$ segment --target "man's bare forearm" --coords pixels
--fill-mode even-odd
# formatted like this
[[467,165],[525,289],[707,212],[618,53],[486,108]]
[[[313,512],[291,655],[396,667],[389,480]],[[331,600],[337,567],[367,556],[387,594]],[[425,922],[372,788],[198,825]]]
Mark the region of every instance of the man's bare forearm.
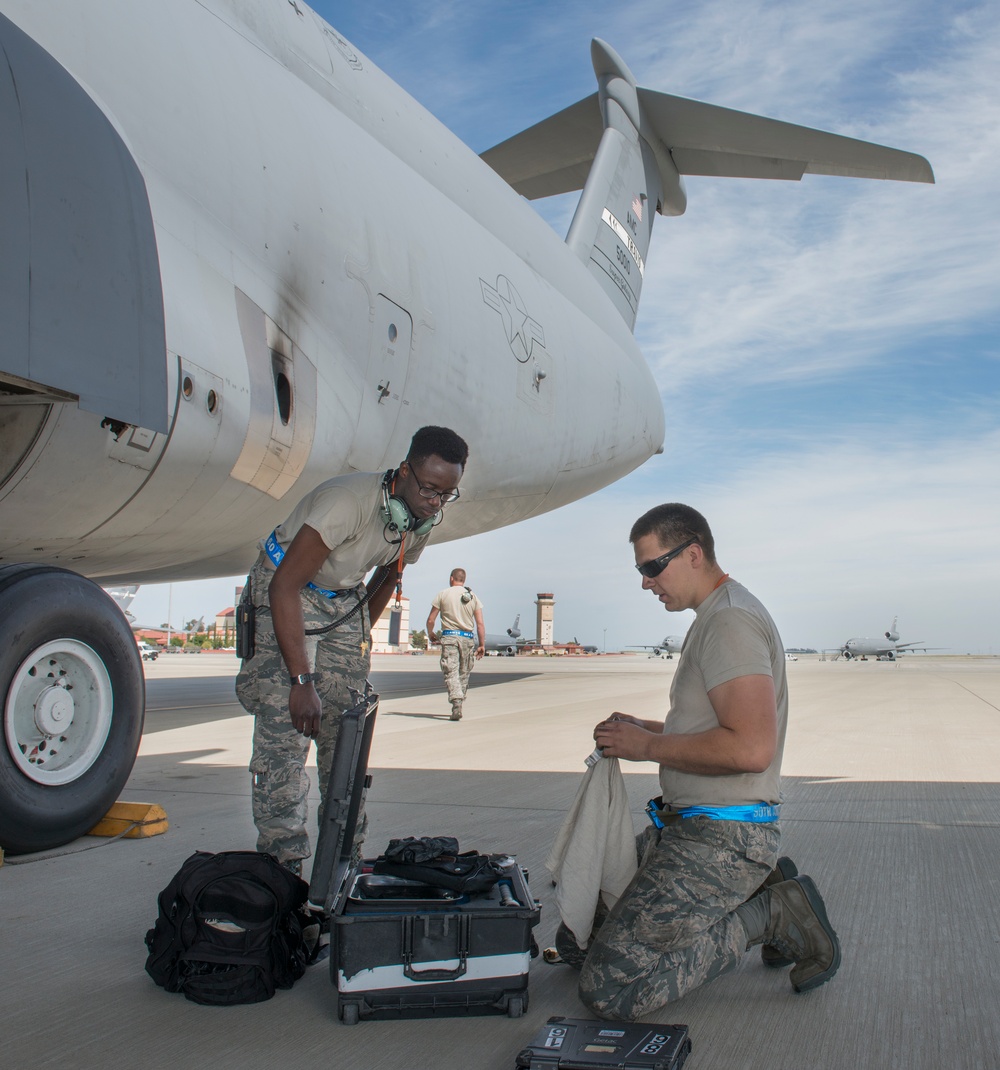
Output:
[[269,588],[269,598],[275,634],[279,649],[291,676],[295,676],[312,671],[306,651],[304,615],[298,590],[288,590],[277,573]]

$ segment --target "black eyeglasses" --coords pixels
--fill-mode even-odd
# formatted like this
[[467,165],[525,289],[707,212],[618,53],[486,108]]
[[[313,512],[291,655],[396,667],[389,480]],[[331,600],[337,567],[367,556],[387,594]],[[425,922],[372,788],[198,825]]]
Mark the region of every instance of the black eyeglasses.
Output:
[[634,566],[642,576],[652,579],[659,575],[673,559],[689,546],[697,542],[697,538],[693,537],[675,549],[658,557]]
[[452,489],[441,491],[424,485],[420,482],[415,469],[410,463],[409,467],[418,489],[418,493],[422,498],[430,500],[437,497],[443,505],[456,501],[460,496],[460,492],[456,489]]

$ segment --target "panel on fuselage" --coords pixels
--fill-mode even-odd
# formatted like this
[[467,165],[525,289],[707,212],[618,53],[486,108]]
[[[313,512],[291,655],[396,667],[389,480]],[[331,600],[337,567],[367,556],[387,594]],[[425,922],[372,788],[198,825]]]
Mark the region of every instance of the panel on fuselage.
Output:
[[403,410],[410,405],[405,393],[413,332],[412,318],[409,311],[379,292],[375,297],[368,363],[364,375],[359,416],[349,457],[351,468],[361,471],[381,468],[401,458],[387,456],[387,449]]

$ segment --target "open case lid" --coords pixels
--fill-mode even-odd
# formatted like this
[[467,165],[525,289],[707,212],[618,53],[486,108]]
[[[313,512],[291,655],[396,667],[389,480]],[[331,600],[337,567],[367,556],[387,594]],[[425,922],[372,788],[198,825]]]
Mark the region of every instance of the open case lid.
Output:
[[343,713],[335,747],[310,883],[309,902],[331,913],[345,883],[350,866],[353,843],[364,791],[367,784],[367,767],[379,697],[372,689],[370,682],[366,682],[365,693],[351,692],[357,700],[354,706]]

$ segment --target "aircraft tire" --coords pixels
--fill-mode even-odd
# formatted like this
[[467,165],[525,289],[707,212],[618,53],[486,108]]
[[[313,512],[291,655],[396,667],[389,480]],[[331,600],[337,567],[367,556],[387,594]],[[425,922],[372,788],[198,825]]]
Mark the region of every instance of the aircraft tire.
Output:
[[67,570],[51,566],[15,564],[0,567],[0,681],[3,685],[2,732],[0,743],[0,844],[10,855],[44,850],[65,844],[93,828],[118,797],[132,769],[142,732],[145,699],[143,670],[138,649],[125,615],[96,583]]

